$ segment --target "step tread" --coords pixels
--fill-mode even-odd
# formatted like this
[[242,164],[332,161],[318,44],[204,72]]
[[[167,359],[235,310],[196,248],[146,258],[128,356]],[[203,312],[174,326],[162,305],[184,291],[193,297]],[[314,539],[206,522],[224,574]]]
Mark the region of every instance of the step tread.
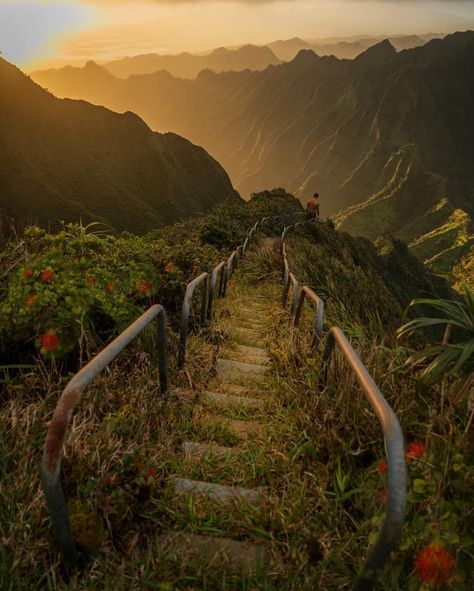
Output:
[[216,366],[216,371],[217,379],[222,382],[245,381],[245,380],[262,382],[265,378],[265,374],[269,371],[269,367],[264,365],[248,363],[226,359],[218,358]]
[[238,454],[240,450],[238,447],[226,447],[211,443],[200,443],[186,440],[182,444],[182,448],[186,456],[194,456],[200,457],[208,455],[221,456],[229,456]]
[[202,398],[207,401],[223,407],[235,406],[254,407],[261,407],[264,403],[263,399],[259,399],[229,394],[210,391],[203,391],[201,395]]
[[251,438],[260,434],[263,428],[262,423],[258,421],[249,421],[234,419],[230,419],[210,413],[201,415],[204,420],[211,424],[215,424],[225,428],[228,432],[237,437],[244,440]]
[[251,504],[257,504],[261,502],[262,496],[258,490],[232,486],[192,480],[175,476],[172,476],[171,481],[174,491],[178,495],[190,495],[205,496],[224,504],[230,503],[237,500],[241,500]]
[[250,574],[261,568],[268,558],[269,551],[267,545],[238,541],[227,538],[214,537],[180,532],[168,532],[160,535],[158,539],[161,551],[170,559],[174,557],[192,561],[198,559],[205,560],[210,567],[214,566],[236,573],[241,572]]
[[230,348],[226,350],[225,354],[229,360],[238,361],[246,363],[250,363],[260,365],[270,365],[271,359],[263,348],[245,346],[243,345],[238,345],[234,348]]

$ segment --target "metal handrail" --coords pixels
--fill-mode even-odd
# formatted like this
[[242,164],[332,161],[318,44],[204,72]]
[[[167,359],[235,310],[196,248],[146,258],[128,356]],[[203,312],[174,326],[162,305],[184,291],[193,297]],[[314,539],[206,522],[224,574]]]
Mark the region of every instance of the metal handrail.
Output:
[[[299,283],[294,274],[289,272],[286,280],[284,286],[282,300],[283,306],[286,310],[287,305],[288,293],[290,288],[290,284],[294,285],[291,298],[290,302],[290,316],[293,320],[296,310],[296,306],[298,301],[298,297]],[[286,265],[288,264],[286,261]],[[285,271],[286,274],[286,268]]]
[[223,297],[226,291],[227,275],[227,267],[226,262],[222,262],[216,266],[212,273],[208,301],[208,310],[207,317],[210,321],[212,319],[213,311],[213,306],[214,302],[218,276],[220,275],[219,287],[217,293],[218,297]]
[[235,250],[234,250],[229,257],[227,261],[227,276],[229,279],[232,275],[236,267],[235,261],[237,254]]
[[[400,533],[403,524],[406,506],[407,488],[407,481],[403,434],[398,419],[341,329],[334,327],[329,331],[323,357],[323,367],[320,380],[320,389],[326,385],[329,363],[336,344],[340,347],[345,357],[371,404],[381,424],[385,440],[388,468],[388,494],[386,516],[376,541],[370,550],[352,591],[369,591],[374,588],[378,573],[386,563]],[[307,286],[303,286],[296,309],[292,315],[293,325],[297,326],[300,320],[305,299],[310,298],[316,305],[316,315],[313,344],[317,344],[322,335],[324,315],[324,302]],[[290,281],[294,284],[293,298],[297,282],[290,270],[284,239],[291,226],[286,226],[282,234],[283,276],[283,291],[282,304],[286,308]]]
[[209,274],[204,272],[189,283],[187,286],[183,302],[182,311],[180,330],[180,336],[178,358],[178,366],[181,367],[184,365],[186,354],[186,343],[188,331],[189,317],[194,290],[200,285],[204,284],[202,291],[201,316],[201,322],[204,324],[207,318],[207,312],[209,285]]
[[304,285],[301,290],[300,296],[294,317],[293,324],[296,328],[300,321],[304,304],[307,299],[311,300],[316,306],[316,310],[312,346],[314,347],[318,342],[322,335],[323,330],[324,310],[324,301],[311,289],[308,286]]
[[354,586],[354,591],[368,591],[374,588],[377,575],[387,561],[400,533],[403,524],[406,507],[407,483],[405,452],[403,434],[397,417],[341,329],[337,327],[332,327],[329,332],[323,358],[323,371],[319,387],[323,387],[327,384],[328,367],[336,344],[338,345],[369,401],[382,427],[385,440],[388,468],[388,495],[386,509],[386,515],[377,539],[371,548]]
[[70,380],[63,391],[57,403],[48,430],[44,448],[41,470],[41,484],[60,549],[68,568],[72,568],[77,563],[78,553],[72,530],[70,525],[64,492],[61,480],[61,463],[63,446],[68,426],[75,408],[79,402],[85,389],[153,320],[157,319],[158,327],[158,359],[160,388],[163,395],[167,393],[167,353],[166,330],[166,314],[164,308],[160,305],[153,305],[108,345]]
[[[183,303],[180,333],[180,339],[178,361],[179,368],[185,364],[186,348],[190,308],[194,289],[203,282],[205,282],[205,286],[203,290],[203,297],[201,315],[201,320],[204,324],[206,320],[212,318],[215,296],[215,290],[219,271],[221,271],[221,279],[218,293],[218,297],[222,297],[226,294],[227,284],[238,265],[239,260],[245,255],[255,233],[264,220],[280,218],[282,216],[275,216],[274,218],[268,217],[256,222],[248,232],[244,240],[243,244],[239,245],[230,255],[226,261],[219,264],[212,273],[210,285],[208,273],[203,273],[188,284]],[[294,311],[296,303],[292,303],[292,311]]]

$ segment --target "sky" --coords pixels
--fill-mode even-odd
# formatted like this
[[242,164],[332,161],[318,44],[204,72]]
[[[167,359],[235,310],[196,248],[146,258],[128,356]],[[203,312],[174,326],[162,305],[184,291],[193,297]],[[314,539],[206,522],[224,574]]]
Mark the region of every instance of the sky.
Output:
[[0,50],[5,58],[26,69],[31,69],[67,63],[83,63],[90,59],[101,61],[117,57],[142,53],[178,53],[182,51],[203,52],[221,46],[234,46],[246,43],[264,44],[277,39],[286,39],[297,36],[310,40],[334,37],[428,33],[443,33],[474,28],[474,0],[0,0]]

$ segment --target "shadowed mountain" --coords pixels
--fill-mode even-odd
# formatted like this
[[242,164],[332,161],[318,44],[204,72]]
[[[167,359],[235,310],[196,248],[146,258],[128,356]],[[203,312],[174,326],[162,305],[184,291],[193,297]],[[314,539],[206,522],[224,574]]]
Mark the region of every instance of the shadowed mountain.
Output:
[[225,171],[201,148],[174,134],[161,134],[151,131],[139,117],[129,112],[121,115],[82,101],[60,100],[46,92],[10,63],[0,59],[0,147],[2,155],[0,162],[0,209],[16,220],[23,222],[37,222],[43,225],[54,224],[58,219],[92,221],[101,221],[117,230],[143,231],[174,222],[185,217],[205,212],[227,197],[236,194]]
[[223,48],[219,48],[206,55],[195,55],[187,52],[177,55],[167,55],[149,54],[123,58],[103,64],[106,69],[117,77],[126,78],[131,75],[148,74],[164,69],[174,76],[181,78],[195,78],[203,69],[210,69],[216,72],[251,70],[262,70],[272,64],[278,64],[280,60],[274,54],[269,47],[259,47],[252,45],[247,45],[234,50]]
[[[387,230],[418,246],[414,250],[427,260],[437,258],[444,261],[440,267],[446,268],[469,243],[469,218],[473,216],[474,172],[472,165],[474,154],[474,32],[465,32],[434,40],[421,47],[398,53],[387,40],[375,45],[353,60],[339,60],[333,56],[319,57],[310,50],[303,50],[291,62],[269,67],[265,71],[218,74],[205,70],[193,81],[178,80],[165,73],[130,78],[103,92],[103,85],[84,75],[84,70],[76,70],[77,80],[83,77],[81,90],[74,93],[119,110],[131,109],[140,114],[153,129],[173,130],[202,145],[226,167],[238,189],[245,194],[272,186],[284,186],[304,200],[316,189],[322,194],[323,215],[333,215],[344,229],[373,238]],[[438,257],[447,250],[443,241],[429,240],[419,249],[421,237],[439,228],[442,236],[454,223],[457,249],[450,251],[452,256]],[[67,87],[60,74],[49,75],[37,74],[37,80],[55,92],[66,93]],[[446,198],[449,207],[439,205]]]

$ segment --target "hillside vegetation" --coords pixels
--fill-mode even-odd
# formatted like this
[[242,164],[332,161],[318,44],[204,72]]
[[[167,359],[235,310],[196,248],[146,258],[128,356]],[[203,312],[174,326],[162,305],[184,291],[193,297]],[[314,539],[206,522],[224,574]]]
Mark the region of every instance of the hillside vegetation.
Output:
[[[119,237],[93,235],[94,228],[67,226],[57,234],[32,228],[4,250],[2,268],[10,268],[26,248],[26,256],[12,268],[0,294],[1,353],[33,365],[32,369],[8,370],[0,407],[0,446],[3,480],[0,489],[1,589],[151,589],[282,590],[319,589],[328,591],[349,588],[381,523],[386,493],[383,442],[379,427],[341,358],[336,355],[327,387],[320,392],[321,349],[311,349],[310,329],[315,317],[307,310],[300,330],[292,332],[280,303],[281,254],[278,239],[283,224],[302,211],[297,200],[280,190],[255,195],[249,203],[230,202],[206,217],[152,232],[141,238],[127,233]],[[345,331],[400,419],[408,442],[409,508],[401,542],[378,586],[387,591],[424,591],[434,543],[443,548],[445,562],[439,578],[458,591],[468,591],[472,582],[469,565],[472,554],[472,442],[466,437],[468,418],[464,401],[456,406],[448,395],[450,383],[428,388],[418,383],[416,371],[405,365],[411,344],[395,342],[394,329],[400,324],[407,301],[413,296],[452,295],[447,285],[424,269],[403,244],[386,236],[375,244],[338,231],[329,223],[304,225],[288,234],[288,255],[293,272],[325,299],[325,331],[335,323]],[[169,314],[171,400],[166,403],[159,396],[157,371],[149,366],[155,338],[151,332],[135,343],[85,394],[69,434],[63,466],[65,489],[73,529],[86,558],[69,579],[64,578],[42,495],[38,493],[40,461],[46,426],[76,357],[84,361],[151,302],[163,303]],[[265,330],[263,345],[273,365],[264,386],[264,410],[215,411],[202,396],[216,370],[216,357],[232,353],[232,341],[244,322],[236,313],[245,306]],[[233,279],[228,297],[219,303],[213,323],[199,330],[197,322],[189,339],[187,367],[181,372],[176,366],[176,321],[186,281],[228,255],[254,221],[266,215],[283,215],[283,219],[268,226]],[[170,529],[267,545],[277,562],[266,571],[244,576],[228,573],[222,564],[210,565],[164,555],[159,536]],[[169,488],[169,477],[177,474],[224,484],[259,487],[265,499],[263,507],[242,506],[216,509],[207,503],[177,498]],[[207,455],[198,462],[181,457],[181,445],[190,438],[233,447],[238,439],[228,430],[228,420],[259,421],[263,432],[243,444],[237,456],[224,462]],[[47,330],[60,338],[46,340],[36,353],[32,344]],[[220,413],[221,424],[205,423],[211,412]]]
[[64,224],[59,232],[50,232],[35,226],[26,228],[15,240],[7,242],[0,256],[2,269],[10,270],[0,288],[0,353],[3,359],[26,362],[38,351],[48,358],[71,360],[80,352],[83,360],[139,315],[140,310],[156,302],[165,304],[171,321],[175,321],[188,282],[205,270],[209,271],[240,242],[245,232],[270,209],[276,215],[299,211],[300,206],[296,199],[281,190],[275,194],[265,193],[257,197],[249,204],[231,199],[205,217],[184,222],[139,236],[126,232],[118,236],[107,234],[101,225]]
[[131,113],[119,115],[101,107],[96,107],[82,101],[59,100],[38,86],[14,66],[0,58],[0,148],[2,155],[0,162],[0,211],[19,222],[58,227],[58,220],[87,223],[100,220],[109,230],[142,232],[208,211],[226,198],[238,199],[225,170],[203,150],[171,132],[164,135],[152,132],[139,117]]
[[84,98],[119,111],[130,109],[141,115],[153,129],[175,131],[202,145],[221,162],[242,194],[271,185],[285,186],[304,201],[316,190],[322,195],[324,215],[334,216],[341,229],[373,239],[387,231],[411,244],[415,253],[438,270],[445,271],[467,251],[472,240],[472,228],[474,180],[471,165],[474,155],[474,140],[470,131],[474,126],[474,33],[469,31],[433,40],[425,45],[398,53],[388,40],[373,46],[353,60],[339,60],[334,57],[318,57],[312,50],[303,50],[289,63],[268,67],[265,71],[216,74],[205,70],[194,80],[179,80],[163,72],[121,80],[115,79],[104,69],[96,65],[35,74],[37,81],[57,94]]

